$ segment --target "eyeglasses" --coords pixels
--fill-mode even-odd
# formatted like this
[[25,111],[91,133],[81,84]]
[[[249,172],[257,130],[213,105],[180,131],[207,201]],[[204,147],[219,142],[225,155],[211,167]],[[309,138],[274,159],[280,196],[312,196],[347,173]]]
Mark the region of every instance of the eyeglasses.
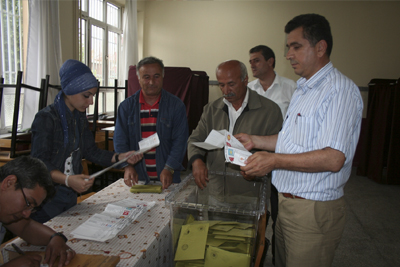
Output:
[[31,213],[33,213],[37,211],[39,207],[33,207],[33,204],[32,204],[28,201],[26,196],[23,190],[22,184],[20,188],[23,195],[24,199],[26,203],[27,208],[30,209]]

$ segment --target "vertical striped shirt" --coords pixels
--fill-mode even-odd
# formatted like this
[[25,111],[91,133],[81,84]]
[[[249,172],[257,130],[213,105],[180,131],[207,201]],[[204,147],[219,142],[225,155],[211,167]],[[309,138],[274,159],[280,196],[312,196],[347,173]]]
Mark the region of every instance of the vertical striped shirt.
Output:
[[350,175],[354,155],[358,141],[361,124],[363,105],[362,99],[358,88],[353,82],[341,73],[329,62],[308,80],[301,78],[297,81],[297,88],[290,103],[282,129],[279,133],[275,152],[285,154],[295,154],[318,150],[328,147],[343,152],[346,158],[344,165],[340,171],[335,173],[331,172],[308,173],[285,170],[274,170],[272,182],[279,192],[284,192],[303,197],[307,199],[322,201],[334,200],[343,196],[343,188]]
[[[142,91],[140,91],[139,102],[141,105],[140,118],[142,139],[146,138],[150,136],[156,132],[156,125],[159,108],[159,103],[161,95],[156,102],[152,105],[147,104],[144,99]],[[158,179],[156,167],[156,148],[154,148],[149,151],[143,154],[146,166],[146,170],[148,175],[150,179]]]

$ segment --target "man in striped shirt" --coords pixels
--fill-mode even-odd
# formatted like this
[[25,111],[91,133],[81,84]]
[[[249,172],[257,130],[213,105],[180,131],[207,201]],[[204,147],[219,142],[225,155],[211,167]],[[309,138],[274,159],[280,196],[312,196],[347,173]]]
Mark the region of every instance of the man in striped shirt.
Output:
[[[305,14],[293,18],[285,27],[288,51],[286,57],[290,61],[295,73],[302,77],[297,81],[297,88],[290,103],[281,131],[277,135],[267,136],[259,136],[240,134],[236,136],[249,150],[255,148],[266,150],[255,154],[248,158],[247,165],[241,168],[244,175],[251,176],[260,176],[272,171],[272,182],[279,191],[279,211],[276,226],[276,253],[275,260],[276,266],[331,266],[335,251],[340,241],[345,223],[345,202],[343,196],[343,188],[350,175],[352,163],[360,132],[363,104],[358,87],[349,79],[332,66],[330,58],[333,43],[329,22],[322,16],[315,14]],[[275,151],[275,153],[269,153],[265,151]]]
[[168,188],[170,184],[180,182],[180,172],[183,168],[182,163],[186,150],[186,143],[188,136],[188,126],[186,114],[186,108],[183,102],[177,97],[168,92],[163,89],[164,65],[160,59],[153,57],[146,57],[137,64],[137,74],[141,90],[140,90],[122,102],[119,107],[118,112],[114,136],[114,144],[116,152],[123,152],[133,150],[139,150],[138,143],[143,139],[157,132],[160,140],[160,145],[143,155],[144,159],[134,165],[129,165],[125,167],[124,179],[126,185],[131,186],[135,184],[140,180],[145,181],[146,184],[153,180],[158,180],[162,182],[164,189]]

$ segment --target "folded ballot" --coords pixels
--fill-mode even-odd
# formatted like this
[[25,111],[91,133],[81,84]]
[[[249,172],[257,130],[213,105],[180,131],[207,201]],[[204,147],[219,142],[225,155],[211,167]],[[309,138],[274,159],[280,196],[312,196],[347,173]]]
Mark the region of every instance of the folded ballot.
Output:
[[208,150],[219,149],[224,148],[225,158],[226,162],[230,162],[230,163],[241,166],[245,166],[245,162],[250,155],[252,155],[231,133],[226,130],[219,130],[221,131],[212,130],[204,142],[193,142],[192,144],[201,148]]
[[204,142],[193,142],[192,144],[201,148],[208,150],[210,150],[222,148],[224,147],[225,136],[226,130],[219,130],[221,131],[212,130]]
[[225,134],[225,158],[226,162],[229,162],[233,164],[241,166],[245,166],[245,161],[246,161],[248,157],[252,155],[231,133],[227,132]]
[[108,204],[103,212],[99,214],[95,214],[92,216],[85,222],[79,226],[73,231],[70,233],[76,238],[97,241],[103,242],[114,237],[126,226],[131,223],[144,213],[155,205],[155,202],[148,202],[140,201],[130,198]]

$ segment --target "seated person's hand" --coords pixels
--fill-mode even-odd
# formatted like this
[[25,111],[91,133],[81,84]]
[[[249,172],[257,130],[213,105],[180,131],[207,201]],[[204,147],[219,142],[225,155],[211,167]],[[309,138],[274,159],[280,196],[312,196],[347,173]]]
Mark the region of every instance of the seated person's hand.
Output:
[[124,181],[127,186],[131,187],[136,184],[138,183],[138,175],[134,167],[130,165],[129,164],[126,168],[125,166],[124,177]]
[[249,151],[254,148],[255,145],[254,144],[252,140],[251,135],[249,135],[244,133],[240,133],[233,136],[242,143],[245,148]]
[[163,186],[163,190],[168,188],[172,183],[173,179],[173,174],[167,169],[163,169],[163,170],[160,175],[160,180]]
[[78,175],[71,175],[68,180],[68,183],[71,188],[77,192],[80,193],[86,192],[93,184],[95,179],[90,179],[89,181],[89,175],[80,174]]
[[42,257],[38,254],[33,254],[35,255],[30,254],[32,255],[22,255],[12,260],[1,266],[6,267],[40,267],[41,261],[42,261]]
[[207,182],[209,181],[208,176],[208,171],[205,163],[200,159],[196,159],[192,164],[192,172],[195,179],[195,183],[197,184],[200,189],[202,189],[207,186]]
[[[130,157],[127,161],[127,163],[131,164],[132,165],[136,164],[139,161],[143,158],[143,154],[141,152],[140,154],[134,155]],[[128,151],[130,152],[122,153],[120,154],[119,159],[120,160],[124,159],[136,151]]]
[[68,246],[66,244],[63,238],[62,238],[58,236],[54,236],[50,241],[46,248],[44,263],[48,263],[50,267],[55,266],[54,263],[58,256],[59,258],[58,267],[61,267],[69,264],[76,254],[74,250],[73,250]]

